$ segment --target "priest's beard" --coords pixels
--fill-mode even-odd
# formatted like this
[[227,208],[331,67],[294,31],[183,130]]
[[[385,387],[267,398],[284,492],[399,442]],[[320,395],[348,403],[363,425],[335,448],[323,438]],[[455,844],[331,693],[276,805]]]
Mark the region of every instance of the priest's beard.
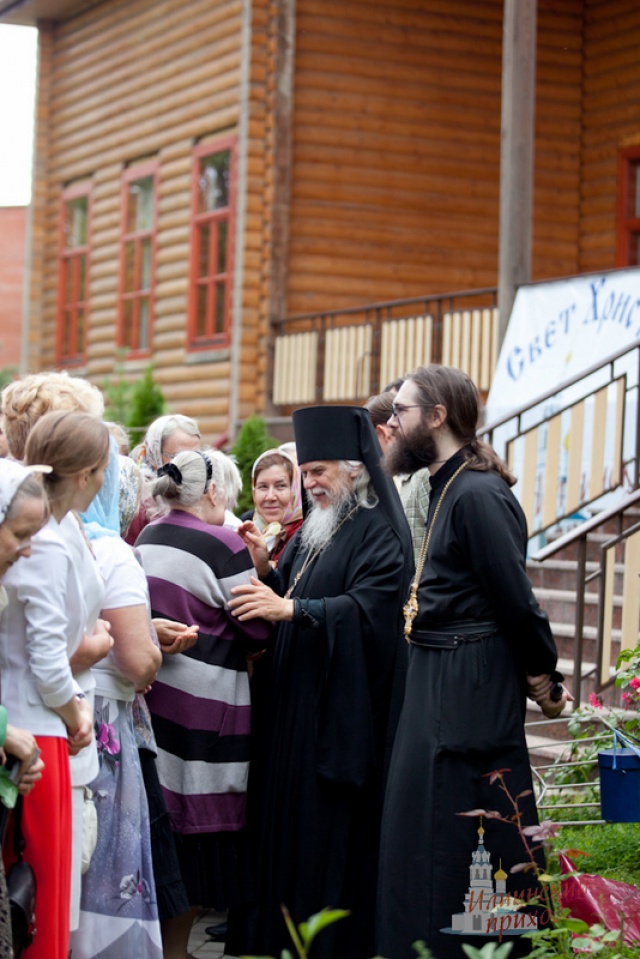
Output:
[[395,438],[384,458],[384,469],[391,476],[415,473],[418,470],[429,466],[438,459],[438,448],[432,429],[422,421],[407,434],[400,426],[395,433]]
[[356,502],[350,486],[346,482],[342,488],[334,492],[328,505],[322,507],[314,500],[310,498],[310,510],[304,522],[301,533],[302,546],[309,552],[313,552],[327,544],[346,515]]

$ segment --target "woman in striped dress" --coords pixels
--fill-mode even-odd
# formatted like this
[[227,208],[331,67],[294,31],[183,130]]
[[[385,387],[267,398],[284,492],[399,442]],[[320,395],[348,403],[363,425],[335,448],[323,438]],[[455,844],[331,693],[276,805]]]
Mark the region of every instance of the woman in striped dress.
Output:
[[153,616],[196,625],[200,634],[197,643],[185,652],[165,656],[158,677],[147,699],[151,711],[158,748],[157,767],[165,799],[175,829],[178,858],[192,911],[162,924],[165,959],[184,959],[192,920],[200,906],[221,910],[244,903],[251,894],[245,831],[246,787],[249,767],[250,711],[249,683],[245,656],[265,647],[272,627],[264,621],[239,622],[227,609],[233,587],[247,582],[255,574],[249,554],[236,533],[222,527],[226,500],[220,464],[199,451],[179,452],[172,462],[162,467],[152,493],[170,506],[170,512],[145,527],[137,541],[149,585]]

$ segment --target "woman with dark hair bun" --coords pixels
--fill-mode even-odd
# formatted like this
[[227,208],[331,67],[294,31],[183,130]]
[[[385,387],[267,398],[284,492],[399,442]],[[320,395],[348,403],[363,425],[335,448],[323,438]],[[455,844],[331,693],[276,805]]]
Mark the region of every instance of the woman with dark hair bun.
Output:
[[241,622],[228,610],[232,587],[256,575],[248,551],[237,533],[222,526],[227,501],[221,462],[199,451],[182,451],[160,469],[153,491],[169,508],[169,512],[147,525],[136,541],[149,582],[152,616],[194,624],[198,630],[197,644],[183,652],[165,656],[156,681],[147,696],[158,747],[157,768],[166,803],[174,825],[177,853],[191,911],[162,922],[164,959],[184,959],[192,923],[199,906],[221,910],[244,904],[251,894],[248,845],[244,829],[251,723],[251,705],[246,655],[264,649],[272,628],[264,621]]

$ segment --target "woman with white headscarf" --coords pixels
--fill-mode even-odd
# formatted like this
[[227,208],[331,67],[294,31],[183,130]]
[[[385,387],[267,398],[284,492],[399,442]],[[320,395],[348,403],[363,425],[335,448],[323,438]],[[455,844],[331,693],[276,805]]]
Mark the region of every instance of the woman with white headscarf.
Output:
[[171,461],[178,452],[195,449],[200,446],[200,431],[196,421],[181,414],[173,414],[160,417],[149,426],[142,443],[132,451],[131,456],[141,469],[145,482],[138,514],[133,521],[125,538],[127,543],[134,545],[139,534],[149,522],[163,512],[163,505],[154,500],[151,490],[152,484],[157,480],[157,470]]
[[[9,568],[22,557],[29,557],[31,549],[31,537],[37,533],[47,519],[48,511],[45,494],[41,483],[34,477],[34,470],[3,458],[0,462],[0,582]],[[41,776],[44,763],[39,757],[39,752],[35,738],[29,730],[17,728],[8,723],[7,707],[0,706],[0,761],[4,766],[9,756],[20,763],[20,793],[25,796]],[[0,959],[12,959],[11,926],[3,866],[0,859]],[[0,586],[0,616],[8,601],[4,588]]]

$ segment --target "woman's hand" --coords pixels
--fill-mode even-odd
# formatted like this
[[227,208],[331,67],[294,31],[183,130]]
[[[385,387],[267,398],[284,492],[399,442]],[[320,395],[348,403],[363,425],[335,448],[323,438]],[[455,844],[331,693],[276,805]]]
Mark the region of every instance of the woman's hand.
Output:
[[20,762],[20,780],[24,776],[27,771],[35,762],[39,754],[38,745],[32,733],[27,730],[7,724],[7,728],[5,742],[5,748],[7,753],[17,758]]
[[70,755],[75,755],[91,743],[93,736],[93,717],[92,708],[85,698],[78,700],[79,723],[73,730],[68,727],[68,750]]
[[113,639],[110,634],[110,624],[106,620],[98,619],[91,635],[85,634],[81,642],[69,661],[73,672],[78,673],[90,668],[107,655],[113,646]]
[[198,641],[198,625],[188,625],[183,623],[161,618],[154,618],[152,621],[163,653],[171,655],[186,651],[192,647]]
[[42,772],[45,767],[44,761],[38,756],[20,780],[18,788],[19,793],[24,796],[28,794],[33,788],[36,782],[42,778]]
[[269,560],[269,553],[266,542],[264,538],[253,521],[249,520],[244,522],[238,527],[237,532],[240,536],[248,549],[254,566],[260,578],[264,578],[269,572],[271,568]]
[[252,576],[249,584],[234,587],[231,591],[235,598],[228,603],[232,615],[241,621],[262,618],[270,622],[289,621],[293,620],[293,600],[283,598],[257,579]]

